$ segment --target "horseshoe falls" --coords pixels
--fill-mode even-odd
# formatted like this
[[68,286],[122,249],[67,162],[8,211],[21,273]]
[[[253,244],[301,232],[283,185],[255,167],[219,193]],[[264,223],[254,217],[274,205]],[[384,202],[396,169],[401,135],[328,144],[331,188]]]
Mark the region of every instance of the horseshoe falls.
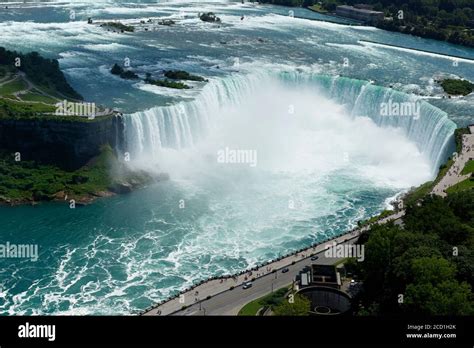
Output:
[[[232,76],[212,83],[204,88],[201,95],[194,100],[165,107],[156,107],[126,116],[126,137],[128,147],[137,156],[156,156],[162,148],[180,149],[191,148],[215,127],[216,123],[226,118],[224,110],[229,107],[238,108],[263,89],[276,84],[280,85],[281,98],[285,98],[285,89],[294,89],[303,88],[311,89],[315,97],[322,96],[344,107],[346,113],[352,117],[369,117],[379,128],[393,128],[401,131],[429,161],[432,175],[435,175],[440,164],[446,160],[449,151],[453,150],[452,141],[456,125],[448,117],[447,113],[415,96],[387,88],[374,85],[366,81],[340,77],[289,72],[276,73],[261,72],[240,76]],[[419,115],[382,115],[380,106],[384,104],[407,104],[419,106]]]
[[[467,48],[367,27],[321,21],[325,16],[297,7],[290,18],[286,7],[235,1],[143,1],[139,4],[115,0],[104,2],[52,2],[37,4],[8,3],[9,11],[0,11],[0,47],[25,53],[36,50],[45,57],[56,59],[72,87],[88,101],[119,110],[124,114],[123,141],[116,154],[129,154],[131,166],[151,172],[168,173],[170,179],[127,194],[101,199],[79,209],[69,209],[60,203],[46,203],[35,206],[0,207],[0,240],[21,244],[38,244],[39,261],[0,259],[0,315],[132,315],[204,279],[232,274],[344,232],[389,207],[395,196],[434,178],[439,167],[454,150],[454,129],[474,122],[474,97],[447,99],[436,81],[448,75],[474,80],[474,50]],[[209,82],[185,81],[193,88],[182,90],[154,86],[142,82],[147,73],[159,79],[165,70],[183,70],[206,78]],[[137,30],[133,33],[113,33],[86,22],[90,16],[96,22],[117,21],[138,27],[141,21],[171,19],[176,23],[153,31]],[[110,73],[110,68],[127,58],[140,79],[126,81]],[[219,26],[199,20],[197,13],[214,12],[223,20]],[[448,56],[466,57],[455,68]],[[411,108],[408,113],[401,112],[401,104]],[[438,53],[421,55],[416,49]],[[385,45],[366,45],[362,42],[377,42]],[[72,9],[78,20],[69,20]],[[386,47],[404,46],[403,51]]]

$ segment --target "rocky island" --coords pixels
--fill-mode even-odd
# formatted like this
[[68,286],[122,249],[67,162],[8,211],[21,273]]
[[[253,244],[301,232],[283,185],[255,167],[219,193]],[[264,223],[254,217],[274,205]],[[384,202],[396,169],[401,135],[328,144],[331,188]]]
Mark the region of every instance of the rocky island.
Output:
[[448,95],[453,96],[465,96],[473,92],[474,88],[474,84],[466,80],[462,79],[445,79],[441,81],[438,81],[441,85],[443,89]]

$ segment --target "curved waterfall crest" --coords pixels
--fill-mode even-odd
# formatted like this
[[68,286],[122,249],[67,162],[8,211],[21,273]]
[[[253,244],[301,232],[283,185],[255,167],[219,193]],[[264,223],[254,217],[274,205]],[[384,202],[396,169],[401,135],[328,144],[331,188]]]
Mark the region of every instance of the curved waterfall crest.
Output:
[[[247,74],[234,74],[225,78],[211,80],[196,98],[190,101],[183,101],[173,105],[156,107],[125,116],[125,140],[129,151],[137,156],[143,155],[154,156],[162,148],[181,149],[191,147],[213,130],[217,117],[223,117],[219,111],[224,106],[237,106],[242,103],[257,90],[265,88],[269,84],[279,82],[289,87],[303,86],[316,89],[315,93],[323,94],[345,107],[347,113],[354,117],[368,117],[380,127],[392,127],[401,129],[404,133],[430,161],[434,174],[439,166],[446,158],[453,145],[453,137],[456,126],[445,112],[418,97],[388,88],[378,86],[365,81],[343,77],[297,72],[273,72],[259,71]],[[381,105],[411,103],[418,108],[417,117],[381,114]]]

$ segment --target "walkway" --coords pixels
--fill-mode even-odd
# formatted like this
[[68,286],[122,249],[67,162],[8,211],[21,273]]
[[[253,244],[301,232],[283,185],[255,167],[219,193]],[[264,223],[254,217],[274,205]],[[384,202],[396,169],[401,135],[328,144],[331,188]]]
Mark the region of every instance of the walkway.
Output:
[[474,134],[472,134],[472,128],[471,130],[471,134],[464,134],[462,138],[462,149],[461,154],[459,154],[452,165],[449,169],[445,176],[436,184],[431,193],[444,197],[447,195],[446,190],[450,187],[469,178],[471,174],[466,174],[462,175],[461,173],[465,165],[469,160],[474,159]]
[[[351,243],[364,231],[371,227],[368,225],[332,239],[312,246],[294,254],[290,255],[234,277],[212,279],[190,289],[150,310],[145,311],[144,315],[168,315],[172,314],[189,315],[227,315],[235,315],[245,303],[271,292],[273,283],[274,289],[290,284],[298,272],[306,265],[313,263],[310,259],[312,255],[319,254],[318,262],[325,261],[323,253],[326,249],[326,245],[334,242],[339,243]],[[374,223],[382,224],[401,218],[405,212],[401,210]],[[255,277],[252,288],[244,290],[241,287],[243,283]],[[283,274],[280,269],[289,267],[289,272]],[[183,306],[189,307],[182,312]],[[276,276],[272,271],[277,270]],[[338,261],[332,258],[332,262]],[[234,289],[230,290],[231,285]]]

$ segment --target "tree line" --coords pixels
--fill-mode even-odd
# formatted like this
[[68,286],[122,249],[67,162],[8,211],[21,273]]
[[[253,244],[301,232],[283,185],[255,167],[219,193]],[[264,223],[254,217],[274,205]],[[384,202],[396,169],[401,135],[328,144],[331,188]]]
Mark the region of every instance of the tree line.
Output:
[[45,87],[58,92],[67,97],[82,100],[82,96],[78,93],[70,86],[61,70],[60,70],[58,61],[54,59],[43,58],[38,52],[32,52],[24,54],[14,51],[10,51],[0,46],[0,64],[8,67],[15,68],[25,73],[28,78],[34,83],[39,86]]
[[360,315],[470,315],[474,314],[474,299],[472,291],[474,284],[474,189],[450,195],[444,199],[437,196],[426,196],[422,201],[407,207],[403,225],[389,224],[374,226],[360,237],[359,242],[365,244],[365,261],[360,263],[352,261],[346,263],[346,269],[351,271],[363,281],[363,289],[354,301],[355,312]]

